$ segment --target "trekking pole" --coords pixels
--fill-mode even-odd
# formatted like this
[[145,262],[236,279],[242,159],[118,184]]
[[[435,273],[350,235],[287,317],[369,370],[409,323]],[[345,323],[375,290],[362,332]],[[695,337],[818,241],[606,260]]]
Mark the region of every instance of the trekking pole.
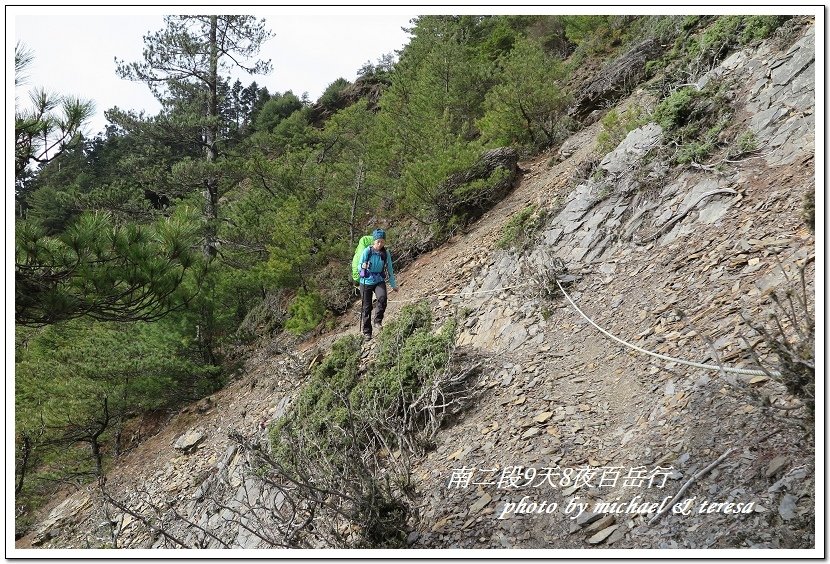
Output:
[[363,286],[365,286],[361,283],[359,283],[359,289],[361,297],[360,319],[359,326],[359,330],[362,335],[363,332],[363,321],[365,301],[365,294]]

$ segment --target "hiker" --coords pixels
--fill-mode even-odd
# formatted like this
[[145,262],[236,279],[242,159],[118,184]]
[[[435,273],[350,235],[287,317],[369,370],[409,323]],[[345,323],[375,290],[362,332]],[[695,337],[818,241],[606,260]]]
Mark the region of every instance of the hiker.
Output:
[[[381,328],[387,303],[386,272],[393,291],[398,291],[392,263],[391,255],[385,247],[385,230],[377,229],[372,232],[372,244],[364,250],[359,261],[360,268],[359,277],[362,304],[361,311],[361,330],[366,340],[371,339],[373,326]],[[378,299],[375,307],[374,320],[372,320],[372,299],[373,295]]]

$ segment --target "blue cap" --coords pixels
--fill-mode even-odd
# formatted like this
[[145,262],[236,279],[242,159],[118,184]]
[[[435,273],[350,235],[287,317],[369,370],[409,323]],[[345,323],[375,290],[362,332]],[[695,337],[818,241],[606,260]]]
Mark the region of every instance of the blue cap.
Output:
[[372,234],[373,240],[384,239],[385,239],[385,231],[381,229],[375,229]]

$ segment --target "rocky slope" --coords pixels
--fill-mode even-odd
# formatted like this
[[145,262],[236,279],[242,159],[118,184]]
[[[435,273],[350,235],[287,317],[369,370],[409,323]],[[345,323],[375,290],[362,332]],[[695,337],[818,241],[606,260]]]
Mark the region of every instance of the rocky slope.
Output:
[[[574,135],[556,152],[522,164],[524,176],[513,191],[468,232],[416,261],[399,276],[403,290],[391,296],[389,316],[417,298],[428,298],[439,318],[460,312],[466,316],[457,342],[487,358],[486,371],[475,384],[475,403],[457,420],[438,434],[436,448],[415,464],[419,522],[408,538],[412,548],[811,548],[815,546],[814,436],[797,425],[813,425],[805,409],[781,410],[798,403],[775,378],[710,371],[644,355],[603,336],[556,291],[549,276],[560,259],[569,274],[568,294],[593,322],[626,342],[672,358],[735,367],[753,367],[747,344],[760,341],[742,316],[760,323],[773,308],[770,293],[794,286],[799,268],[806,265],[809,296],[814,292],[815,237],[803,223],[803,194],[814,189],[814,26],[802,25],[783,49],[775,40],[733,55],[700,80],[730,80],[737,114],[733,127],[754,132],[759,150],[734,162],[718,154],[719,165],[671,169],[649,157],[649,149],[661,143],[662,131],[655,123],[638,128],[598,163],[603,172],[582,178],[593,159],[598,122]],[[107,477],[107,489],[119,506],[102,504],[95,486],[54,502],[36,531],[18,542],[18,547],[75,548],[111,546],[134,548],[185,546],[255,548],[270,546],[245,525],[281,506],[280,494],[246,470],[246,458],[231,437],[238,434],[255,443],[289,403],[305,368],[341,333],[356,331],[354,308],[335,331],[288,354],[274,342],[250,354],[241,377],[223,391],[173,417],[161,431],[124,457]],[[508,220],[531,203],[547,210],[550,216],[525,250],[504,251],[495,246]],[[673,497],[688,480],[720,458],[718,465],[695,479],[678,501],[692,498],[689,515],[630,510]],[[746,513],[707,512],[712,502],[742,503]],[[636,91],[621,104],[653,104],[646,89]],[[597,502],[628,504],[619,514]],[[532,502],[537,512],[522,514]]]

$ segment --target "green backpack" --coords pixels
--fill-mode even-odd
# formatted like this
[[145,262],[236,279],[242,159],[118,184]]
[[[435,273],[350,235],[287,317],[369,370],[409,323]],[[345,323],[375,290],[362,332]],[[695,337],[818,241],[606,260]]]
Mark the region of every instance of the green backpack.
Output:
[[356,248],[352,263],[352,278],[355,283],[359,282],[360,260],[362,254],[366,248],[372,245],[373,241],[372,235],[368,235],[360,238],[360,239]]

